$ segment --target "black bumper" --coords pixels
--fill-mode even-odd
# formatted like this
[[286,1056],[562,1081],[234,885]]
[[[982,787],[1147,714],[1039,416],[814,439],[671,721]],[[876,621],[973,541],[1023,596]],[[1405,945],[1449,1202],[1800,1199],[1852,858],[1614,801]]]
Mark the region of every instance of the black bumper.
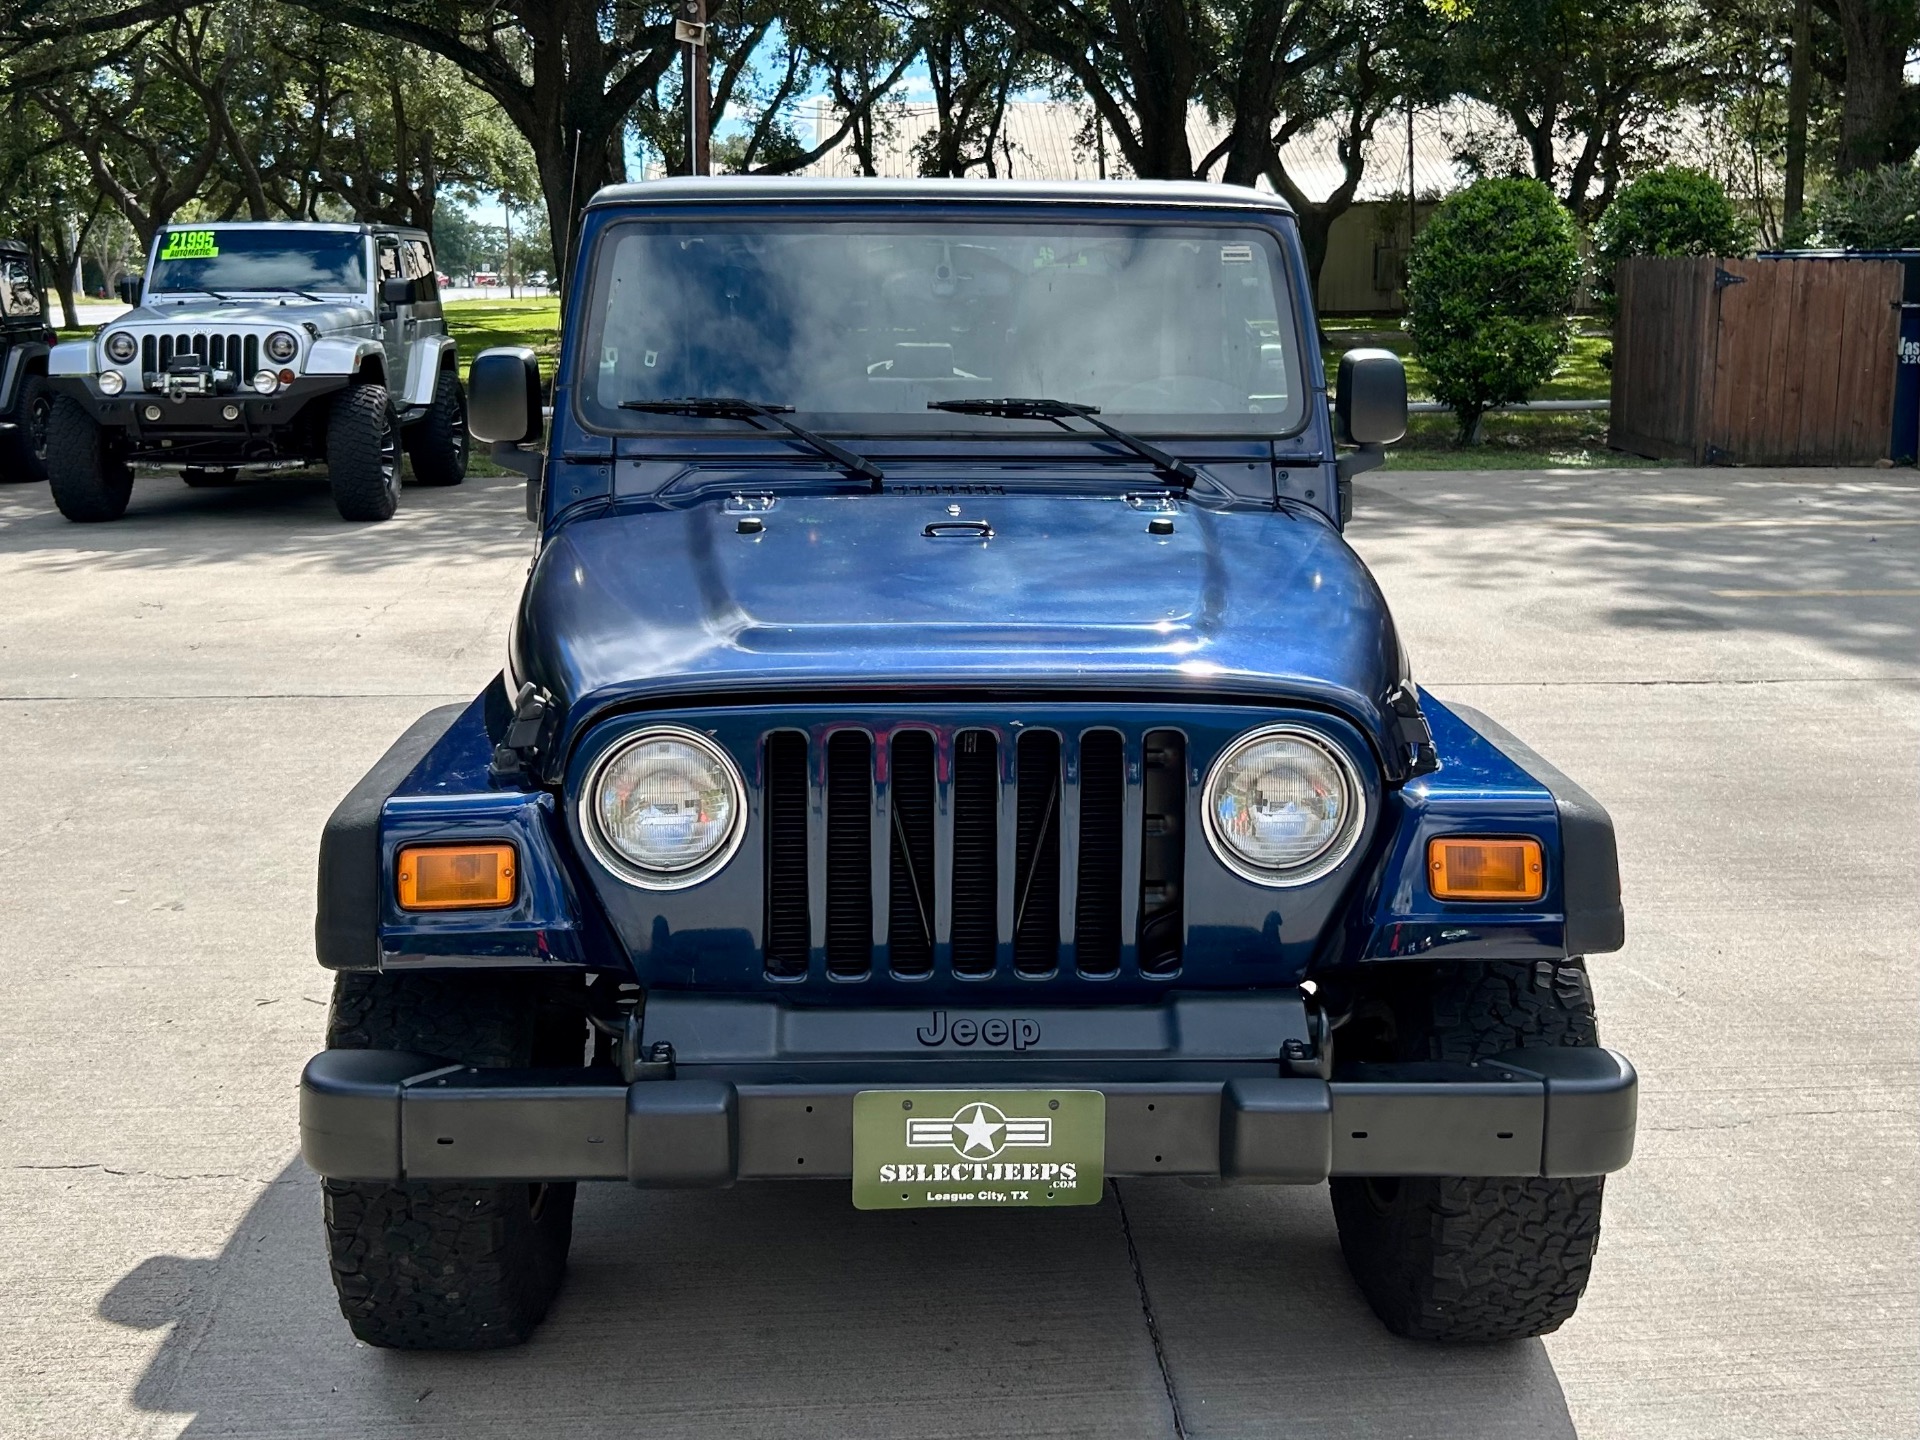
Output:
[[1355,1065],[1326,1080],[1285,1075],[1272,1065],[1219,1065],[1171,1078],[1125,1078],[1127,1067],[1030,1069],[1015,1062],[967,1061],[880,1065],[857,1077],[759,1073],[761,1067],[715,1066],[625,1085],[613,1071],[487,1071],[400,1051],[334,1050],[310,1060],[301,1084],[302,1153],[310,1167],[331,1179],[374,1181],[623,1179],[647,1187],[720,1187],[741,1179],[851,1176],[853,1095],[865,1089],[988,1089],[1038,1085],[1098,1089],[1107,1097],[1107,1174],[1200,1176],[1259,1183],[1315,1183],[1334,1175],[1582,1176],[1617,1171],[1631,1158],[1638,1082],[1630,1062],[1609,1049],[1530,1049],[1472,1065]]
[[[79,401],[98,425],[125,433],[130,458],[165,463],[300,459],[308,456],[284,453],[282,439],[288,430],[312,428],[302,425],[306,408],[315,400],[323,400],[354,382],[351,375],[302,376],[269,397],[243,385],[228,393],[172,399],[161,394],[126,392],[112,398],[103,394],[92,377],[52,376],[55,390]],[[228,421],[223,413],[228,405],[238,408],[239,417]],[[147,419],[149,407],[160,410],[159,419]]]

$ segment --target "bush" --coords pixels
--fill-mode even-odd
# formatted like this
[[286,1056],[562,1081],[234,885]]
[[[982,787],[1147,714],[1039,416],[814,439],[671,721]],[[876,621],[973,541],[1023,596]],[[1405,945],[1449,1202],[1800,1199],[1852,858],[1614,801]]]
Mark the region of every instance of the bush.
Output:
[[1444,204],[1416,240],[1409,260],[1407,329],[1437,398],[1455,413],[1462,443],[1478,443],[1482,414],[1495,405],[1522,401],[1551,376],[1571,344],[1569,313],[1581,265],[1572,218],[1544,185],[1534,179],[1482,179]]
[[1611,311],[1615,267],[1624,259],[1642,256],[1723,256],[1744,254],[1752,245],[1752,229],[1735,210],[1722,186],[1708,174],[1679,165],[1651,171],[1621,189],[1595,226],[1593,239],[1596,262],[1595,295]]
[[1910,164],[1885,166],[1857,172],[1835,182],[1819,204],[1819,228],[1825,241],[1848,249],[1863,250],[1920,248],[1920,168]]

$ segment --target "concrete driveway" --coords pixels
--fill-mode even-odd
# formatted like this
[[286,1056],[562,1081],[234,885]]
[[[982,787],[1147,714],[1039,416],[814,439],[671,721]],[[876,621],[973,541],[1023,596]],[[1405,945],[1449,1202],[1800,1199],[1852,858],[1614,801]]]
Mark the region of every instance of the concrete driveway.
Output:
[[314,852],[334,800],[420,710],[473,693],[497,666],[508,613],[532,546],[511,481],[410,493],[390,525],[344,526],[318,483],[286,480],[219,492],[145,479],[120,524],[69,526],[40,487],[0,486],[0,915],[0,1436],[224,1436],[1149,1437],[1879,1437],[1920,1432],[1917,767],[1920,727],[1920,488],[1911,472],[1665,472],[1393,476],[1362,481],[1353,540],[1377,567],[1425,685],[1490,711],[1589,786],[1617,816],[1629,907],[1629,948],[1594,964],[1605,1036],[1643,1067],[1640,1155],[1609,1187],[1603,1251],[1581,1315],[1545,1343],[1437,1351],[1387,1337],[1344,1275],[1324,1194],[1126,1182],[1120,1205],[1055,1212],[857,1214],[837,1183],[690,1195],[584,1190],[568,1287],[535,1344],[491,1356],[401,1356],[356,1346],[335,1312],[323,1262],[315,1182],[295,1158],[295,1075],[320,1038],[327,980],[311,959]]

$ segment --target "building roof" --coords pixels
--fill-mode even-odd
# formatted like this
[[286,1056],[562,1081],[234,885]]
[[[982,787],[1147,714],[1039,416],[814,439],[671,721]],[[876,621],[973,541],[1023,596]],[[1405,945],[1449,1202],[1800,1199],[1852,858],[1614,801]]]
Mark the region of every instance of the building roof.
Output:
[[[1000,177],[1047,181],[1097,181],[1128,178],[1132,174],[1111,131],[1095,127],[1088,107],[1059,101],[1011,101],[994,152],[994,169]],[[1462,187],[1470,179],[1455,152],[1468,131],[1508,128],[1489,108],[1462,101],[1437,108],[1417,110],[1414,116],[1414,177],[1419,195],[1439,197]],[[1326,121],[1298,133],[1281,151],[1289,176],[1311,201],[1325,201],[1345,178],[1338,152],[1339,127]],[[873,161],[880,177],[907,177],[919,174],[919,143],[935,129],[936,113],[932,104],[904,103],[884,109]],[[1383,118],[1365,149],[1366,166],[1356,200],[1377,200],[1407,193],[1407,139],[1404,112]],[[1196,164],[1226,137],[1227,127],[1196,106],[1189,110],[1186,137]],[[860,160],[845,141],[800,173],[808,176],[858,178]],[[819,99],[802,121],[802,133],[811,125],[813,145],[824,141],[838,126],[838,115],[829,102]],[[1264,177],[1257,183],[1264,193],[1272,190]]]
[[1189,206],[1287,211],[1289,207],[1279,196],[1254,189],[1201,182],[1101,181],[1093,178],[1043,177],[1008,179],[927,179],[907,175],[865,179],[854,173],[810,172],[795,176],[734,175],[705,177],[675,177],[604,187],[589,201],[590,206],[741,201],[915,201],[952,200],[970,203],[1042,203],[1053,201],[1106,204]]

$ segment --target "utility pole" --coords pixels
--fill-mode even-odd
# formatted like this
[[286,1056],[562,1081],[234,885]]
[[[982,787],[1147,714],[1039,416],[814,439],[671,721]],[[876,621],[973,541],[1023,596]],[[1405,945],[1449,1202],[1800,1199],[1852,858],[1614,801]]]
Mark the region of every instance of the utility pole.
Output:
[[505,252],[502,266],[509,291],[509,299],[517,298],[514,288],[514,275],[511,224],[511,202],[503,197],[503,210],[505,221]]
[[704,176],[710,174],[709,133],[708,25],[706,0],[680,0],[674,38],[686,45],[685,64],[685,86],[687,97],[687,142],[688,174]]

